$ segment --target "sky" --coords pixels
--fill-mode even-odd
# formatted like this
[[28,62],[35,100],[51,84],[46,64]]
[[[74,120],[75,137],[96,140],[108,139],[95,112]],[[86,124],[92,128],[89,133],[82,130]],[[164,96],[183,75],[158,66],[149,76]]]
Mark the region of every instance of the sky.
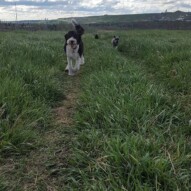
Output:
[[0,21],[16,21],[16,11],[17,13],[17,20],[38,20],[63,18],[72,17],[77,17],[86,16],[110,14],[110,15],[121,14],[127,14],[150,13],[158,13],[163,12],[166,10],[169,12],[180,10],[185,12],[190,11],[191,13],[191,0],[155,0],[157,1],[151,0],[0,0]]

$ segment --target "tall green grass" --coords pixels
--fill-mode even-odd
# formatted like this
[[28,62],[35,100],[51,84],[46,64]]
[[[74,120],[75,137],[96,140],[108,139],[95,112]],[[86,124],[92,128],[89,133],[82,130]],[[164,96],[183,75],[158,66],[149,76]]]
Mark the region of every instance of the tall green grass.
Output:
[[38,32],[5,32],[7,33],[0,32],[0,79],[1,83],[0,96],[0,153],[5,155],[18,154],[22,153],[28,150],[32,147],[33,148],[40,139],[39,134],[41,130],[48,127],[52,123],[51,106],[52,106],[63,97],[61,79],[59,76],[64,67],[63,60],[63,44],[60,40],[62,37],[62,33]]
[[[162,83],[167,81],[167,78],[163,79],[164,71],[168,73],[170,68],[166,68],[166,62],[160,62],[160,67],[153,62],[151,67],[146,69],[143,63],[147,64],[154,51],[159,49],[156,39],[161,39],[171,42],[169,39],[169,34],[162,31],[145,31],[127,33],[121,31],[121,41],[126,41],[118,48],[124,55],[111,47],[110,40],[113,34],[102,34],[102,41],[93,41],[91,36],[87,36],[86,41],[86,66],[84,66],[82,85],[82,95],[80,100],[76,117],[77,122],[76,127],[71,132],[71,140],[69,140],[73,146],[72,153],[68,160],[67,166],[60,171],[65,178],[63,180],[66,185],[66,190],[140,190],[164,190],[168,191],[181,190],[190,190],[191,186],[190,182],[191,178],[190,167],[191,152],[190,137],[190,128],[188,125],[189,115],[185,113],[185,109],[182,104],[182,100],[172,96],[175,91],[178,95],[180,91],[179,85],[173,86],[173,94],[170,88],[170,83]],[[180,63],[184,64],[185,59],[181,60],[177,55],[171,51],[172,57],[178,57]],[[190,89],[188,84],[183,87],[184,94]],[[179,32],[173,32],[173,38],[179,38]],[[184,46],[177,46],[182,48],[190,45],[184,41]],[[151,78],[149,70],[151,69],[155,75]],[[181,84],[185,83],[181,73]],[[149,40],[154,42],[148,48]],[[176,45],[168,46],[175,49]],[[186,74],[186,79],[191,77]],[[163,42],[159,40],[160,42],[162,47]]]
[[173,31],[156,31],[151,34],[146,32],[136,32],[135,34],[131,33],[125,38],[125,35],[120,46],[119,47],[119,51],[123,53],[129,57],[135,58],[140,60],[141,64],[145,64],[150,72],[153,72],[153,75],[158,76],[158,79],[166,84],[167,88],[173,89],[177,92],[180,92],[184,94],[190,94],[191,92],[190,80],[191,68],[191,44],[190,46],[191,38],[191,34],[183,31],[171,32]]

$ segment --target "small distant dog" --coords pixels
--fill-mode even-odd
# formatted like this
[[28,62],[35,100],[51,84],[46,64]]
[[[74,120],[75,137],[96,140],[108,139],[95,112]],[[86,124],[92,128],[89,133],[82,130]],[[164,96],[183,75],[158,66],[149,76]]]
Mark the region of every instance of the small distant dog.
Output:
[[[66,73],[67,71],[69,76],[70,75],[73,76],[80,68],[81,67],[79,66],[84,64],[84,58],[83,53],[84,49],[83,42],[81,37],[84,33],[84,31],[83,27],[79,24],[78,24],[76,20],[72,19],[72,23],[75,29],[75,31],[69,31],[65,36],[65,41],[64,50],[66,54],[67,58],[67,65],[65,69]],[[73,66],[73,62],[75,62],[74,67]]]
[[119,43],[119,36],[113,36],[112,41],[111,41],[114,48],[117,48]]
[[95,39],[99,39],[99,38],[98,34],[95,34],[94,38],[95,36]]

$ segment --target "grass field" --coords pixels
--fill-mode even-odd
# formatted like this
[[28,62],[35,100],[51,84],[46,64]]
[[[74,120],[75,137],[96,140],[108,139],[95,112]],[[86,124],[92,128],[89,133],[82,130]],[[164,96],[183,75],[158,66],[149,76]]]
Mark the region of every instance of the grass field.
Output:
[[[0,152],[1,156],[0,179],[0,190],[114,190],[143,191],[160,190],[170,191],[179,190],[183,191],[191,190],[191,141],[191,132],[189,124],[191,117],[191,34],[186,31],[156,31],[120,31],[120,45],[118,49],[113,49],[110,43],[115,31],[101,33],[101,40],[95,40],[92,34],[85,34],[84,38],[86,51],[85,55],[86,63],[77,77],[68,78],[63,71],[66,63],[63,53],[63,32],[22,32],[0,33],[0,61],[1,68],[0,73],[1,83],[0,100],[1,106],[0,115],[1,119]],[[71,126],[61,125],[57,126],[52,114],[52,108],[55,108],[67,93],[67,88],[63,84],[75,82],[80,79],[80,94],[74,118],[75,123]],[[50,130],[57,129],[56,143],[48,146],[43,137]],[[47,160],[38,161],[39,169],[33,169],[36,163],[35,158],[28,160],[33,153],[43,153],[42,159]],[[15,165],[6,171],[6,166],[9,161]],[[65,151],[58,157],[55,153],[63,149]],[[46,168],[46,177],[41,169]]]

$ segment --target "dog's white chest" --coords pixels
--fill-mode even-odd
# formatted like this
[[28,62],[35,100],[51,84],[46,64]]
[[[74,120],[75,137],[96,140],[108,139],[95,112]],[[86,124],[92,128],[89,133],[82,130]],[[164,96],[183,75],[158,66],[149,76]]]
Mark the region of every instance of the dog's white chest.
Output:
[[79,52],[78,54],[79,46],[78,44],[77,47],[74,49],[69,45],[66,46],[66,51],[67,57],[74,59],[75,59],[79,58]]

